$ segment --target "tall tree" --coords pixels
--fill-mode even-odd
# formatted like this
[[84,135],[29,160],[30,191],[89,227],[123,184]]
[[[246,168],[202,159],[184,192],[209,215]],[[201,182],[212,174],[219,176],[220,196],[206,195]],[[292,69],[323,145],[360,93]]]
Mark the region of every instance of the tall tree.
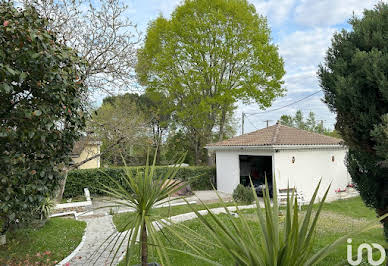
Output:
[[281,124],[291,127],[294,127],[294,123],[293,118],[291,115],[283,115],[279,118],[281,119],[279,120]]
[[282,78],[284,74],[283,61],[278,54],[278,49],[271,41],[269,29],[265,18],[256,14],[255,8],[245,0],[187,0],[177,7],[169,20],[161,17],[151,22],[148,28],[144,46],[139,50],[136,71],[139,81],[150,91],[157,91],[165,95],[169,100],[174,108],[175,118],[192,136],[193,147],[196,152],[196,163],[199,163],[199,156],[204,145],[208,142],[213,130],[217,128],[218,139],[222,139],[225,134],[225,127],[228,115],[232,113],[238,100],[245,102],[255,101],[261,108],[269,107],[276,97],[283,95]]
[[153,149],[156,154],[156,163],[160,165],[161,159],[161,154],[163,151],[163,139],[166,135],[171,122],[172,114],[172,109],[164,95],[156,91],[149,91],[145,93],[137,96],[137,101],[138,109],[144,114],[149,131],[151,136]]
[[[318,74],[320,79],[321,86],[325,94],[325,100],[331,110],[337,114],[336,128],[341,134],[349,150],[347,162],[349,171],[364,201],[367,205],[375,208],[379,216],[388,212],[388,170],[380,162],[387,158],[386,133],[386,117],[388,110],[388,4],[380,3],[372,10],[365,10],[362,18],[353,17],[349,22],[353,28],[350,32],[345,30],[334,35],[331,46],[328,50],[324,64],[320,66]],[[388,219],[384,219],[385,236],[388,240]]]
[[330,130],[329,128],[325,128],[323,125],[323,120],[319,123],[316,121],[314,112],[309,112],[309,114],[306,120],[304,118],[303,114],[301,110],[298,110],[295,114],[294,116],[290,115],[282,115],[280,118],[280,123],[287,126],[294,127],[305,130],[321,134],[324,134],[332,137],[341,138],[341,137],[336,130]]
[[105,98],[102,105],[94,113],[88,123],[88,132],[102,142],[101,155],[103,162],[118,165],[123,165],[122,157],[129,164],[136,163],[136,157],[134,151],[138,150],[142,150],[140,158],[145,158],[144,155],[147,149],[147,139],[145,119],[143,114],[139,112],[135,101],[123,95]]
[[82,74],[86,66],[85,62],[79,57],[75,51],[58,41],[56,33],[49,30],[48,21],[40,16],[33,7],[27,6],[23,9],[17,9],[10,3],[2,1],[0,5],[0,149],[0,216],[3,221],[3,232],[11,223],[20,222],[25,222],[35,217],[40,217],[39,213],[35,212],[45,198],[52,195],[63,176],[65,165],[70,161],[69,153],[84,127],[85,123],[85,107],[81,99],[87,91]]
[[87,66],[83,70],[83,74],[86,78],[85,83],[88,87],[88,93],[99,92],[106,92],[110,94],[116,93],[119,90],[127,90],[133,87],[134,76],[133,72],[136,59],[136,54],[135,45],[139,42],[140,38],[136,25],[128,19],[128,7],[122,0],[63,0],[59,1],[47,0],[19,0],[22,4],[34,6],[39,14],[43,17],[49,19],[49,26],[50,30],[57,32],[57,39],[76,50],[81,57],[88,62]]
[[294,119],[293,117],[293,121],[295,125],[297,128],[305,130],[306,128],[306,123],[304,121],[303,113],[300,111],[302,110],[298,110],[295,114]]
[[132,104],[133,103],[136,108],[136,112],[140,114],[144,120],[144,133],[150,137],[151,143],[150,143],[156,154],[156,163],[159,164],[160,162],[160,155],[162,151],[163,138],[166,136],[170,123],[171,123],[172,109],[169,105],[166,98],[163,94],[156,92],[146,92],[142,94],[132,93],[127,93],[123,95],[113,96],[107,97],[104,99],[104,103],[113,103],[113,101],[119,98],[123,98],[127,102]]

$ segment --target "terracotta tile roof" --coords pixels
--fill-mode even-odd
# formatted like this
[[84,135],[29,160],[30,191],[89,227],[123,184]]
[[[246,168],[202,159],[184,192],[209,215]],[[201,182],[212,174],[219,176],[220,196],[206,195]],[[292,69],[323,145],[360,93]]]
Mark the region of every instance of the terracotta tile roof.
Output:
[[339,145],[343,143],[343,140],[336,138],[295,128],[282,125],[279,123],[275,124],[275,125],[262,129],[249,133],[245,134],[226,140],[214,143],[208,144],[207,147],[222,146],[260,146],[283,145]]

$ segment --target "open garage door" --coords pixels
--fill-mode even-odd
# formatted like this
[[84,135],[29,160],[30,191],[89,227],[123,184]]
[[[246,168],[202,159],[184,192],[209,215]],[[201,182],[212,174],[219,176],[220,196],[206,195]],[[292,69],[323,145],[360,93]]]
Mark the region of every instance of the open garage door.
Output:
[[[240,171],[240,184],[243,184],[245,186],[250,186],[249,175],[251,178],[254,186],[258,188],[265,183],[265,176],[269,185],[270,190],[272,190],[272,161],[272,156],[261,156],[243,155],[239,155]],[[261,196],[261,189],[257,189],[258,195]]]

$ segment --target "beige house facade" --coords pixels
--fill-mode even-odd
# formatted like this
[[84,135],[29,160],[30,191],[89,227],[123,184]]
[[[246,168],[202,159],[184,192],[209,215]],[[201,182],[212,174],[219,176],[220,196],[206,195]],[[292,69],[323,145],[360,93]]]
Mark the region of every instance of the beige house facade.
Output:
[[[97,141],[84,139],[81,139],[81,140],[75,143],[71,156],[74,164],[77,164],[87,159],[95,156],[100,154],[100,151],[101,141]],[[101,162],[100,156],[98,156],[86,162],[78,167],[77,169],[87,169],[100,168]]]

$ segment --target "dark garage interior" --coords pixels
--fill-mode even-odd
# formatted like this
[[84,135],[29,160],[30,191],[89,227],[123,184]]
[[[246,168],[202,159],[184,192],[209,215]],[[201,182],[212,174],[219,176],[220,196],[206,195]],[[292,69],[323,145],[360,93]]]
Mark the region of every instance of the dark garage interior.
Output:
[[240,184],[243,184],[245,186],[250,186],[249,176],[250,176],[255,187],[256,187],[265,183],[265,177],[267,177],[267,181],[271,190],[272,186],[272,156],[259,156],[243,155],[239,155],[240,173]]

